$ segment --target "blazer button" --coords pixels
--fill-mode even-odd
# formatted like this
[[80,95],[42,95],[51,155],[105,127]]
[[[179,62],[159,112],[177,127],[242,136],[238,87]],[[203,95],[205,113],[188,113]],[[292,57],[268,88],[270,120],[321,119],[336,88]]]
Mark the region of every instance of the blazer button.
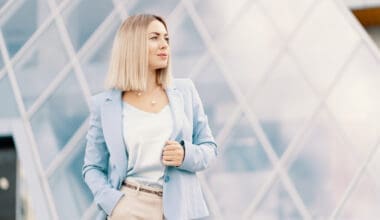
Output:
[[165,182],[169,182],[170,181],[170,177],[166,175],[164,178],[164,180]]

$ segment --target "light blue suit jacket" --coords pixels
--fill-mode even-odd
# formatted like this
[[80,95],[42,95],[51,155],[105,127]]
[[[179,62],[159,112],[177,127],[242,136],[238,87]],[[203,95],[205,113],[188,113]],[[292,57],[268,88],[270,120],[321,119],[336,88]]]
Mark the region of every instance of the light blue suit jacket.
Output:
[[[170,140],[184,141],[185,157],[182,165],[178,167],[166,167],[164,172],[163,201],[164,215],[169,220],[185,220],[206,217],[209,213],[195,172],[206,169],[210,163],[217,156],[217,147],[209,127],[199,95],[192,81],[188,79],[176,79],[170,87],[166,89],[174,123],[174,128]],[[121,90],[112,89],[98,94],[92,97],[90,118],[86,149],[82,173],[85,181],[93,193],[99,212],[97,219],[104,220],[112,211],[123,194],[120,190],[123,181],[127,175],[128,153],[122,135],[122,107]]]

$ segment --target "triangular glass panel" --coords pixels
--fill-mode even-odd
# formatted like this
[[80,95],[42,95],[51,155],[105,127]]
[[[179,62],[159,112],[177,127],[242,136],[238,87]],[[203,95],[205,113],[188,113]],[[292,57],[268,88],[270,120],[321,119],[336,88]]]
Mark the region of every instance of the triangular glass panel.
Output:
[[282,46],[281,40],[273,28],[267,17],[260,10],[254,2],[245,12],[246,13],[240,15],[239,20],[227,31],[215,40],[215,43],[221,58],[222,58],[228,69],[229,74],[236,80],[243,93],[248,92],[255,88],[261,79],[272,66],[275,58],[279,53]]
[[327,90],[342,67],[351,54],[353,50],[361,40],[359,36],[344,16],[340,8],[337,8],[336,1],[319,1],[315,5],[309,16],[305,19],[295,35],[289,43],[289,47],[291,51],[295,56],[303,71],[320,94],[324,94]]
[[61,84],[36,112],[31,119],[31,123],[32,127],[39,151],[43,166],[47,167],[56,155],[65,145],[72,136],[82,124],[88,115],[88,107],[79,84],[73,72],[71,72]]
[[5,41],[10,57],[13,57],[21,48],[32,35],[46,19],[50,12],[49,8],[46,1],[32,0],[26,1],[15,1],[12,6],[12,10],[8,10],[1,16],[7,19],[2,21],[1,26]]
[[[62,43],[56,26],[53,23],[28,50],[15,64],[14,70],[21,92],[23,100],[27,109],[31,106],[34,102],[49,85],[57,75],[64,67],[66,63],[68,63],[69,59],[65,51],[64,45]],[[45,46],[49,43],[49,47]]]
[[303,219],[298,210],[295,204],[287,191],[280,181],[276,181],[271,188],[269,192],[268,192],[263,200],[254,212],[251,219],[255,220],[259,220],[263,219],[268,220],[288,219],[295,220],[299,220]]
[[268,73],[267,77],[249,97],[249,101],[271,143],[278,156],[282,155],[287,148],[292,139],[298,134],[315,110],[318,104],[318,100],[307,82],[303,78],[293,60],[285,53],[283,57],[272,71]]
[[299,24],[303,22],[303,19],[312,5],[316,0],[292,0],[292,4],[289,4],[289,1],[265,0],[259,0],[258,4],[262,5],[262,7],[268,16],[275,22],[274,24],[280,33],[284,40],[290,35]]
[[82,0],[71,4],[68,8],[64,10],[62,14],[68,31],[75,50],[78,51],[85,43],[91,36],[94,32],[109,15],[113,9],[113,5],[112,1],[94,0]]
[[319,114],[314,122],[304,135],[302,141],[298,143],[290,160],[288,168],[289,175],[293,181],[297,190],[305,204],[312,214],[313,218],[322,219],[327,219],[331,213],[348,186],[349,182],[353,178],[360,163],[347,146],[337,131],[337,129],[327,111],[323,110]]
[[251,5],[252,1],[223,1],[223,4],[221,4],[220,0],[209,0],[205,1],[199,0],[191,0],[195,8],[197,13],[201,19],[205,26],[205,27],[212,38],[216,40],[223,34],[230,31],[228,30],[235,24],[232,22],[239,22],[239,19],[237,19],[240,15],[242,13]]

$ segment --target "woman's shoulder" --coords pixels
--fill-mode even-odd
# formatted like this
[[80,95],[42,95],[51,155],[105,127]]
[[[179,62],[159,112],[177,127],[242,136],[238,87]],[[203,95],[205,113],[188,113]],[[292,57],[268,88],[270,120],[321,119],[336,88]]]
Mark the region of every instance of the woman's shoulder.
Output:
[[106,90],[105,90],[98,92],[94,94],[93,94],[91,98],[93,103],[98,104],[99,104],[105,101],[106,99],[111,98],[112,98],[113,94],[114,92],[115,94],[115,89],[108,89]]

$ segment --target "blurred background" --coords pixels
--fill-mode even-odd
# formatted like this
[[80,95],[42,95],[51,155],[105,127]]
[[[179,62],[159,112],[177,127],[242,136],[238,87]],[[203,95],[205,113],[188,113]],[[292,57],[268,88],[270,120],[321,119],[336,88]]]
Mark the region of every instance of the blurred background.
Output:
[[211,215],[208,219],[258,219],[262,220],[293,219],[347,219],[374,220],[380,219],[380,52],[380,0],[161,0],[0,0],[0,220],[65,219],[93,219],[96,208],[92,201],[92,196],[81,176],[89,111],[88,98],[102,90],[114,34],[123,19],[132,14],[141,13],[154,13],[162,16],[168,21],[174,77],[191,77],[199,91],[214,135],[219,145],[219,158],[208,170],[199,174]]

